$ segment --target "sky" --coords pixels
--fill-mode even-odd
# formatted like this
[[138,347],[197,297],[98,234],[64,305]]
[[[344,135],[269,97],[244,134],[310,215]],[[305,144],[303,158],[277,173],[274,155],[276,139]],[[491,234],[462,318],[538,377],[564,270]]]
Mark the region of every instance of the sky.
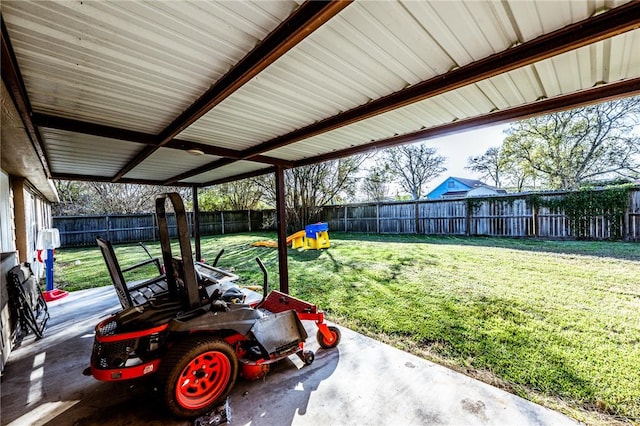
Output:
[[432,189],[449,176],[464,178],[479,179],[479,176],[470,170],[466,169],[468,157],[484,154],[488,148],[501,146],[505,136],[503,132],[508,126],[508,124],[494,126],[458,133],[453,135],[425,141],[427,145],[436,148],[439,155],[445,156],[447,160],[444,164],[447,170],[428,184]]

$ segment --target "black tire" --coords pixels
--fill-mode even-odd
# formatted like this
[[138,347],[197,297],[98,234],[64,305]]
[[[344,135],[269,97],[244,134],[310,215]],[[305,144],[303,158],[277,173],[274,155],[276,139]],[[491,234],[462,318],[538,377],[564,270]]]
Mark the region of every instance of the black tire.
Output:
[[327,349],[335,347],[340,343],[341,336],[341,332],[337,327],[333,326],[328,326],[329,331],[333,334],[334,339],[330,341],[327,340],[320,330],[318,330],[316,337],[319,345],[323,348]]
[[168,408],[174,415],[184,418],[198,417],[209,412],[222,403],[235,384],[238,372],[238,361],[234,348],[225,341],[210,337],[202,336],[197,338],[189,338],[179,343],[170,350],[163,359],[158,376],[164,400]]
[[306,366],[307,365],[311,365],[315,359],[315,355],[313,351],[304,351],[303,356],[303,360]]

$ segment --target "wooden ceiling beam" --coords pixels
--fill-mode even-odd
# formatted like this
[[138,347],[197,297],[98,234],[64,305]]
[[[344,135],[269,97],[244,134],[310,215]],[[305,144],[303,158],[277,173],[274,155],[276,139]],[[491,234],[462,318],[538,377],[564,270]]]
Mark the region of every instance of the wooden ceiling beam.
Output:
[[[92,175],[87,175],[68,173],[52,173],[52,179],[79,181],[94,182],[106,182],[111,183],[111,178],[109,177]],[[139,179],[133,179],[125,178],[118,182],[119,183],[139,184],[146,185],[153,185],[164,186],[162,181]],[[172,186],[183,187],[193,187],[193,184],[183,184],[179,183]]]
[[200,185],[203,187],[211,186],[235,181],[254,177],[261,176],[267,174],[276,172],[276,167],[270,167],[268,168],[244,173],[233,176],[223,178],[206,182]]
[[[164,147],[168,148],[184,150],[197,150],[201,151],[205,154],[223,157],[230,159],[237,160],[241,158],[241,151],[229,149],[228,148],[216,147],[206,144],[187,141],[176,139],[174,139]],[[287,168],[293,167],[293,161],[286,160],[268,156],[260,155],[252,158],[250,161],[273,165],[278,165]]]
[[112,181],[116,182],[147,158],[160,147],[165,145],[181,132],[249,81],[342,10],[350,4],[352,0],[341,0],[337,1],[308,1],[302,4],[298,8],[227,73],[162,131],[158,136],[158,144],[154,146],[147,146],[124,166],[114,177]]
[[[138,143],[156,147],[158,143],[156,135],[119,128],[61,117],[38,113],[33,113],[32,117],[34,125],[39,127],[55,129],[107,138],[120,140],[128,142]],[[172,139],[164,147],[186,151],[193,150],[201,151],[204,154],[235,159],[237,160],[241,158],[241,151],[200,143],[176,139]],[[266,156],[260,155],[253,158],[251,161],[273,165],[279,165],[285,167],[292,167],[294,162]]]
[[135,131],[98,124],[40,113],[33,113],[33,121],[36,126],[41,127],[72,132],[125,141],[151,145],[156,145],[156,135]]
[[541,100],[519,106],[493,112],[483,115],[453,122],[357,146],[300,160],[294,163],[295,167],[303,166],[347,157],[372,151],[444,136],[468,130],[524,119],[543,114],[584,106],[617,98],[640,94],[640,78],[636,78],[614,83],[607,84],[584,90]]
[[[222,158],[212,162],[196,168],[192,170],[172,177],[163,182],[166,185],[172,185],[180,180],[184,179],[215,169],[223,167],[230,164],[234,163],[236,160],[228,158]],[[215,167],[210,167],[211,164],[215,164]]]

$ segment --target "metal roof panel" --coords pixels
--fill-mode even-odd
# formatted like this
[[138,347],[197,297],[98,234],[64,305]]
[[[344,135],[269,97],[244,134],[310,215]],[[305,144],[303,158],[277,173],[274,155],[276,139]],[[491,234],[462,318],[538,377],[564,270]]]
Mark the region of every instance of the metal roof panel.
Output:
[[263,164],[247,161],[239,161],[227,166],[226,166],[179,181],[182,183],[197,183],[208,182],[234,175],[253,172],[268,169],[270,166]]
[[[422,101],[318,135],[297,143],[267,152],[266,155],[294,160],[316,156],[419,130],[451,122],[455,120],[478,116],[488,113],[495,109],[502,109],[535,101],[539,98],[553,96],[591,87],[598,83],[597,79],[609,71],[621,78],[640,77],[640,63],[627,68],[629,61],[640,62],[638,58],[628,59],[620,58],[618,52],[633,48],[638,41],[640,30],[636,30],[540,62]],[[590,64],[586,72],[584,65],[585,60]],[[634,73],[630,74],[622,69],[632,69]],[[614,68],[609,64],[618,64]]]
[[[264,2],[77,2],[4,1],[3,15],[34,111],[151,134],[159,133],[296,9],[301,0]],[[251,150],[258,145],[440,75],[588,17],[598,12],[627,2],[623,0],[542,2],[502,1],[417,2],[400,0],[383,2],[354,2],[181,132],[177,138],[240,151]],[[409,105],[264,153],[294,161],[460,120],[613,81],[640,76],[640,30],[636,30]],[[129,179],[165,179],[207,164],[217,157],[196,157],[162,148],[135,167],[116,170]],[[101,143],[93,138],[58,134],[46,128],[42,133],[56,171],[75,163],[88,173],[89,148]],[[266,164],[241,161],[184,180],[189,183],[205,182],[263,169]],[[121,167],[141,151],[142,145],[110,140],[95,152],[112,147]],[[115,159],[106,154],[96,160],[96,169],[113,172]],[[73,143],[78,143],[79,151],[64,158]]]
[[40,133],[47,142],[47,153],[52,165],[52,173],[69,173],[81,175],[109,176],[118,171],[129,156],[133,156],[141,149],[141,145],[133,143],[95,136],[86,135],[53,129],[41,128]]
[[150,156],[140,165],[125,175],[125,178],[134,179],[164,181],[174,176],[216,160],[221,157],[206,155],[195,155],[185,151],[167,148],[160,148]]
[[[524,41],[584,18],[596,9],[583,4],[579,6],[540,4],[517,2],[439,2],[355,2],[222,103],[180,134],[180,138],[206,143],[215,143],[246,149],[257,143],[270,139],[401,89],[407,86],[505,49],[515,42]],[[436,102],[434,115],[449,119],[473,116],[480,110],[500,108],[538,98],[541,84],[535,70],[526,70],[524,74],[507,78],[497,87],[484,86],[487,92],[500,93],[503,89],[508,91],[494,102],[487,93],[480,91],[459,92],[453,99],[444,98]],[[550,96],[561,91],[553,62],[541,65],[545,89]],[[572,59],[560,59],[573,65]]]
[[68,2],[14,1],[3,1],[3,14],[34,110],[71,118],[146,132],[157,133],[280,23],[298,4],[292,1],[266,2]]

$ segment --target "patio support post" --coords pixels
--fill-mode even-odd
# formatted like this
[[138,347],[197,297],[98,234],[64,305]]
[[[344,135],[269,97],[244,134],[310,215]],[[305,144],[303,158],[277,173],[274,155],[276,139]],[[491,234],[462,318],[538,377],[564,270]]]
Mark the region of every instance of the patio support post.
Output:
[[193,235],[195,242],[195,257],[196,261],[200,261],[202,258],[201,248],[200,233],[200,217],[198,195],[198,187],[194,185],[192,188],[193,208]]
[[289,294],[288,281],[288,267],[286,235],[286,230],[287,226],[286,221],[286,205],[285,198],[284,175],[284,168],[277,165],[275,173],[276,195],[277,226],[278,242],[278,255],[280,286],[280,291],[286,294]]

